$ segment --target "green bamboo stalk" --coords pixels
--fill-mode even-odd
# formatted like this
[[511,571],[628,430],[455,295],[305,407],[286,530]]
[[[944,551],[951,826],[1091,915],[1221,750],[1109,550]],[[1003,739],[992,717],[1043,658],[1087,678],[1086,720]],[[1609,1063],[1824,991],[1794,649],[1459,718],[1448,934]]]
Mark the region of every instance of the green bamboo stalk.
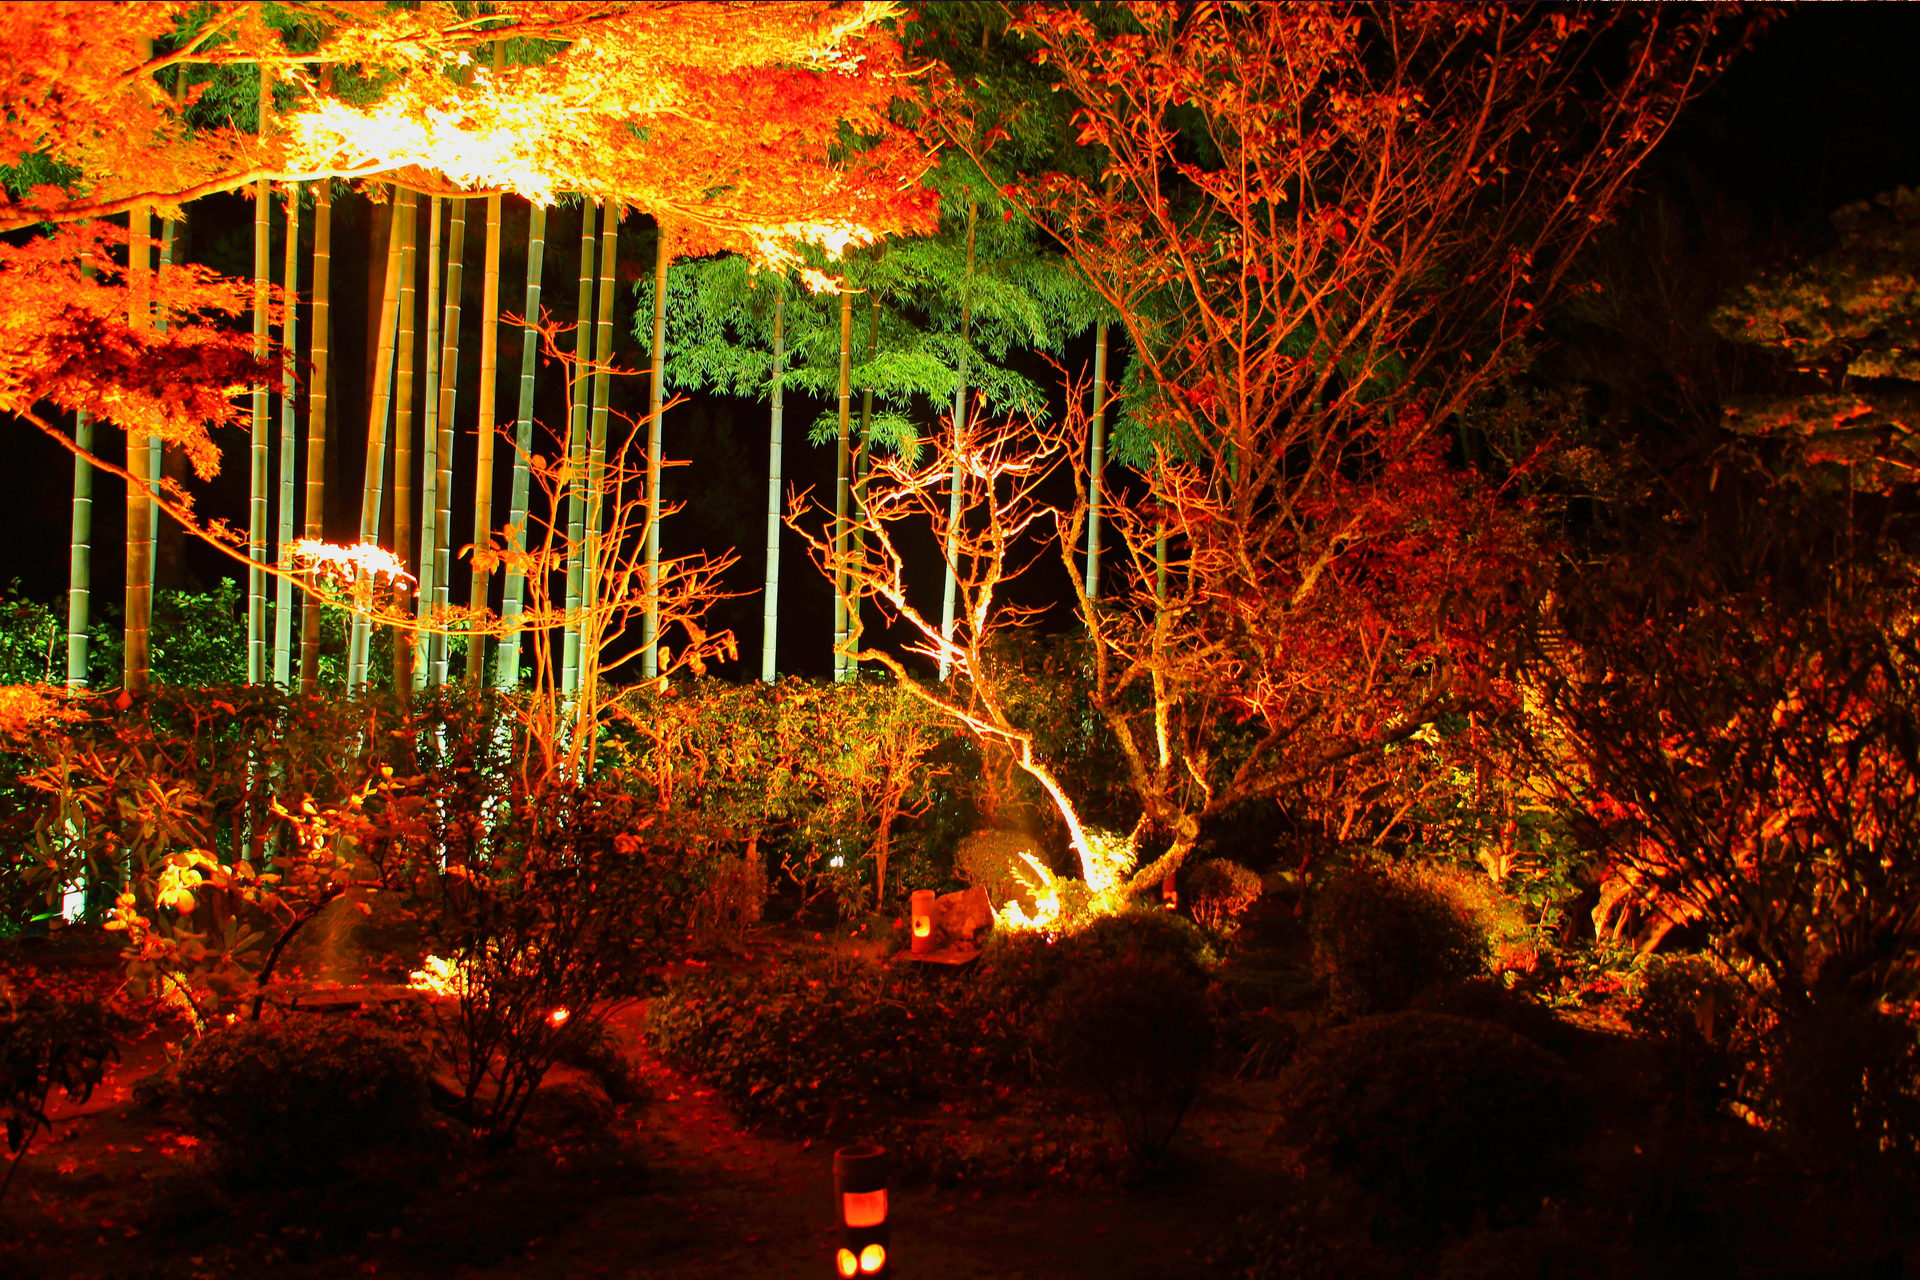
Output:
[[[130,479],[126,487],[126,546],[122,689],[129,697],[144,694],[149,682],[152,542],[149,538],[151,491],[149,434],[134,426],[126,427],[127,469]],[[129,213],[129,247],[130,323],[137,329],[151,324],[151,208],[142,204]]]
[[660,528],[662,517],[662,461],[664,444],[665,368],[665,316],[668,269],[672,255],[669,229],[662,223],[657,226],[653,327],[651,342],[649,437],[647,460],[645,554],[645,584],[647,602],[642,631],[642,675],[650,679],[658,676],[660,557]]
[[[425,349],[425,383],[420,547],[415,604],[415,616],[425,620],[433,608],[438,561],[435,552],[439,539],[437,484],[439,460],[441,277],[443,259],[442,220],[443,197],[434,194],[430,200]],[[425,686],[431,666],[431,638],[422,636],[421,642],[427,650],[427,659],[411,667],[410,688],[417,690]]]
[[605,500],[607,441],[613,335],[614,278],[621,205],[602,203],[597,319],[594,354],[595,365],[587,479],[588,522],[585,585],[582,626],[581,679],[583,707],[590,706],[597,677],[601,631],[597,619],[602,561],[600,544]]
[[785,301],[785,282],[783,278],[777,285],[772,335],[773,361],[767,502],[766,569],[763,602],[763,635],[761,677],[763,682],[774,683],[777,677],[776,656],[782,520],[783,404],[785,365],[784,327]]
[[[287,546],[294,540],[298,425],[297,421],[294,370],[297,349],[299,204],[298,183],[287,199],[282,285],[288,298],[282,329],[283,342],[278,522],[276,559],[284,558]],[[273,680],[283,690],[291,685],[293,589],[291,580],[284,577],[276,579],[275,598]]]
[[[469,607],[476,611],[476,618],[484,615],[489,599],[489,575],[479,551],[487,547],[491,537],[498,359],[501,216],[501,197],[497,193],[487,198],[487,222],[484,262],[472,546],[476,549],[470,576]],[[486,652],[485,627],[475,626],[469,642],[465,680],[476,692],[483,682]],[[501,43],[495,42],[495,70],[499,69]]]
[[[362,544],[377,543],[384,490],[388,419],[392,406],[399,289],[404,247],[399,214],[403,195],[397,185],[392,188],[393,216],[390,221],[380,316],[374,361],[376,366],[368,418],[359,539]],[[349,650],[349,692],[359,692],[367,684],[371,624],[364,615],[355,615]],[[410,211],[413,197],[410,192],[403,197]]]
[[836,440],[836,474],[832,544],[835,566],[833,576],[833,631],[832,672],[835,682],[847,678],[846,646],[848,633],[848,604],[847,575],[843,567],[848,529],[848,506],[850,471],[850,416],[852,328],[852,290],[843,283],[840,290],[840,330],[837,433]]
[[[93,447],[93,421],[90,414],[81,411],[75,416],[74,439],[78,450],[74,462],[70,540],[70,571],[66,655],[66,686],[71,689],[82,689],[88,686],[88,627],[90,619],[91,553],[93,469],[86,459]],[[90,259],[83,255],[80,265],[83,277],[91,276]]]
[[[952,429],[953,455],[949,478],[949,507],[944,549],[946,562],[943,588],[942,637],[950,645],[954,637],[957,585],[957,564],[963,476],[959,451],[965,436],[967,420],[967,386],[971,312],[971,286],[975,261],[976,202],[969,200],[966,267]],[[939,663],[939,678],[944,682],[950,674],[950,664],[944,654]]]
[[[315,185],[315,222],[313,255],[312,316],[310,344],[311,379],[306,427],[306,470],[303,536],[318,541],[324,538],[326,421],[330,370],[331,181],[323,179]],[[310,697],[318,694],[318,662],[321,610],[318,600],[309,594],[302,601],[301,690]]]
[[[178,222],[171,219],[162,219],[159,261],[156,278],[164,278],[172,266]],[[150,488],[155,497],[159,496],[163,471],[163,444],[158,436],[150,436],[148,444],[149,475],[152,481]],[[149,517],[148,530],[149,541],[155,544],[155,553],[149,560],[148,583],[152,588],[157,572],[160,507],[157,501],[149,504]],[[167,319],[163,308],[155,307],[155,327],[163,332],[166,327]]]
[[[530,208],[522,345],[516,427],[516,451],[510,488],[508,529],[511,550],[517,554],[525,551],[529,499],[536,360],[539,338],[534,326],[540,315],[546,219],[546,207],[535,203]],[[524,605],[525,572],[517,557],[510,562],[503,583],[502,618],[503,637],[497,657],[496,686],[507,691],[518,687],[522,638],[517,629]]]
[[[268,491],[271,445],[268,415],[268,394],[263,386],[251,395],[248,550],[252,563],[248,576],[247,645],[247,683],[262,684],[266,677],[266,575],[262,564],[266,555],[268,515]],[[264,362],[268,352],[268,301],[271,278],[270,186],[264,178],[254,183],[253,355]],[[272,100],[272,67],[265,62],[259,64],[258,133],[264,137],[269,126]]]
[[1085,593],[1089,601],[1098,600],[1101,542],[1101,522],[1103,503],[1103,473],[1105,458],[1105,432],[1107,408],[1107,374],[1109,339],[1109,323],[1103,320],[1097,325],[1093,395],[1094,405],[1091,427],[1086,548]]
[[[873,393],[872,375],[869,371],[863,388],[858,434],[854,444],[852,464],[852,488],[850,506],[856,520],[864,520],[866,513],[864,501],[870,462]],[[877,358],[881,304],[877,290],[870,294],[868,347],[866,357],[870,367]],[[848,605],[848,648],[850,653],[859,651],[863,632],[863,620],[860,602],[850,599]],[[848,532],[856,548],[864,548],[864,540],[857,528]],[[857,673],[857,664],[850,657],[847,663],[849,674]]]
[[568,378],[569,425],[567,435],[569,481],[565,488],[567,529],[566,577],[561,692],[569,697],[578,691],[581,638],[581,609],[584,584],[585,495],[583,485],[588,446],[590,384],[581,383],[591,358],[592,333],[589,321],[593,302],[596,204],[582,197],[580,265],[574,346],[575,361]]
[[[445,291],[442,298],[443,313],[440,334],[443,346],[439,361],[437,436],[432,494],[435,507],[434,583],[432,593],[432,608],[437,617],[444,618],[448,607],[451,572],[451,511],[455,413],[464,273],[464,247],[468,200],[456,199],[450,209]],[[448,636],[438,629],[426,636],[430,658],[429,682],[437,688],[448,683]],[[429,383],[430,395],[436,389]]]
[[[393,554],[402,565],[408,563],[412,554],[413,528],[413,417],[416,392],[415,363],[417,247],[417,200],[411,196],[399,212],[404,220],[403,247],[396,331],[395,420],[393,438]],[[392,691],[403,704],[411,695],[416,662],[414,629],[397,622],[394,626]],[[404,612],[405,591],[396,585],[394,597],[397,612]]]

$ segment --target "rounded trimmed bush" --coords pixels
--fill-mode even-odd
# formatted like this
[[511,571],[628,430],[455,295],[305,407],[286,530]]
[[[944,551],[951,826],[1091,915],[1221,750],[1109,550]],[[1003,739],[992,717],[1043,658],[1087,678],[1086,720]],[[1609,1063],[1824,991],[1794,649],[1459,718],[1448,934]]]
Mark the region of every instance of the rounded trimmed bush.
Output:
[[1482,1211],[1494,1216],[1534,1207],[1563,1181],[1584,1115],[1565,1064],[1550,1052],[1505,1028],[1439,1014],[1406,1012],[1366,1018],[1331,1031],[1302,1052],[1285,1077],[1282,1138],[1381,1197],[1424,1227],[1465,1224]]
[[1165,956],[1133,951],[1076,968],[1056,990],[1046,1025],[1049,1052],[1064,1084],[1101,1102],[1117,1121],[1129,1153],[1144,1166],[1162,1157],[1198,1092],[1200,1078],[1213,1049],[1214,1033],[1204,982]]
[[1313,896],[1309,925],[1315,972],[1326,984],[1330,1010],[1340,1016],[1357,1017],[1399,1010],[1428,988],[1477,976],[1485,969],[1485,940],[1468,912],[1446,896],[1406,875],[1379,865],[1359,862],[1338,874]]
[[179,1070],[178,1091],[193,1124],[213,1139],[228,1170],[267,1182],[296,1183],[325,1178],[351,1155],[400,1141],[420,1131],[429,1097],[424,1067],[414,1048],[395,1034],[354,1020],[316,1016],[296,1016],[273,1022],[235,1024],[207,1034],[186,1053]]

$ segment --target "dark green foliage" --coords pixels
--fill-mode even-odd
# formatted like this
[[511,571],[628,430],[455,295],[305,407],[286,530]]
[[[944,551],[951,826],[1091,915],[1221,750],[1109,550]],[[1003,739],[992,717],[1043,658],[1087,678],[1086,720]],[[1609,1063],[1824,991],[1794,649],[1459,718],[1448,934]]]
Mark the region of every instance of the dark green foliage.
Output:
[[1181,887],[1196,921],[1217,936],[1227,937],[1237,929],[1239,917],[1257,900],[1263,889],[1258,873],[1229,859],[1215,858],[1200,863],[1181,877]]
[[948,984],[913,967],[886,969],[866,963],[798,962],[745,976],[702,970],[679,980],[649,1006],[646,1035],[669,1062],[700,1075],[746,1118],[806,1137],[866,1135],[890,1118],[911,1116],[943,1098],[974,1093],[991,1081],[1026,1076],[1027,1046],[1036,1009],[1004,1007],[980,997],[971,984]]
[[892,682],[859,681],[822,685],[790,679],[775,685],[704,681],[675,686],[670,697],[636,689],[623,696],[606,755],[656,792],[672,811],[693,815],[713,837],[740,843],[755,837],[760,854],[807,898],[826,897],[847,917],[885,906],[873,900],[873,888],[883,870],[888,898],[901,898],[927,880],[904,881],[892,868],[896,858],[920,876],[943,871],[961,798],[927,757],[956,738],[919,700]]
[[1124,959],[1165,963],[1184,978],[1200,982],[1217,959],[1204,934],[1187,919],[1164,911],[1143,909],[1098,917],[1080,931],[1052,936],[1036,931],[994,932],[983,949],[981,985],[995,1003],[1007,1007],[1042,1008],[1074,973]]
[[1770,1038],[1766,1075],[1773,1108],[1797,1151],[1818,1166],[1863,1172],[1895,1164],[1912,1169],[1920,1158],[1920,1037],[1910,1019],[1838,999],[1815,1004],[1783,1019]]
[[1559,1212],[1543,1213],[1538,1220],[1498,1230],[1481,1230],[1449,1243],[1440,1253],[1434,1280],[1637,1280],[1647,1274],[1645,1262],[1635,1257],[1625,1225],[1595,1213]]
[[[699,969],[679,979],[650,1005],[646,1034],[664,1058],[707,1081],[745,1118],[797,1136],[885,1138],[905,1161],[930,1171],[974,1162],[938,1148],[943,1137],[928,1130],[924,1116],[936,1106],[988,1112],[1007,1102],[1010,1091],[1062,1085],[1127,1108],[1121,1119],[1142,1134],[1137,1144],[1150,1160],[1163,1146],[1187,1103],[1178,1100],[1170,1119],[1156,1101],[1138,1097],[1145,1082],[1165,1076],[1183,1093],[1211,1042],[1204,999],[1207,953],[1203,936],[1190,922],[1164,913],[1141,912],[1102,920],[1085,932],[1049,939],[1039,932],[992,938],[978,973],[952,975],[916,965],[879,966],[856,961],[795,961],[745,975]],[[1050,1139],[1075,1148],[1071,1125],[1055,1125]],[[1114,995],[1113,986],[1141,976],[1139,992]],[[1035,1172],[1059,1172],[1052,1155],[1031,1162]],[[1136,1043],[1132,1038],[1144,1020],[1152,1031]],[[1167,1031],[1181,1031],[1181,1043],[1165,1043]]]
[[425,1070],[413,1047],[391,1032],[349,1019],[300,1015],[273,1022],[235,1024],[210,1033],[190,1048],[179,1068],[178,1090],[193,1125],[214,1139],[228,1172],[252,1181],[290,1185],[326,1180],[349,1158],[407,1140],[421,1131],[427,1099]]
[[1337,873],[1312,899],[1310,926],[1315,970],[1327,985],[1329,1009],[1336,1014],[1355,1017],[1400,1009],[1427,987],[1472,977],[1485,968],[1485,943],[1467,913],[1446,897],[1402,872],[1369,863],[1357,863]]
[[[159,590],[154,593],[151,626],[150,678],[157,685],[198,687],[243,684],[246,677],[246,631],[241,587],[233,579],[221,579],[210,592]],[[95,688],[118,687],[123,665],[118,609],[107,607],[108,624],[96,628],[89,650],[89,678]]]
[[9,597],[0,600],[0,684],[50,684],[63,682],[65,674],[65,624],[49,606],[20,597],[17,580]]
[[[61,1089],[69,1099],[83,1104],[103,1078],[107,1061],[119,1061],[118,1038],[128,1030],[127,1022],[92,1001],[63,1001],[37,990],[21,998],[8,991],[6,1008],[0,1012],[0,1118],[5,1124],[7,1147],[17,1162],[37,1130],[48,1122],[44,1108],[55,1087]],[[12,1177],[10,1166],[6,1182],[0,1182],[0,1194]]]
[[1478,977],[1429,988],[1416,997],[1409,1007],[1422,1012],[1441,1014],[1498,1025],[1556,1052],[1570,1053],[1577,1034],[1548,1008],[1518,990],[1504,987],[1498,979]]
[[1215,1036],[1204,984],[1190,968],[1167,956],[1133,951],[1078,967],[1056,990],[1048,1017],[1047,1039],[1051,1057],[1063,1084],[1100,1102],[1118,1124],[1129,1154],[1143,1168],[1160,1162],[1198,1092],[1201,1074],[1211,1057]]
[[1757,1051],[1752,1021],[1756,1003],[1724,966],[1706,955],[1654,955],[1645,962],[1624,1013],[1631,1028],[1654,1043],[1684,1110],[1711,1113],[1720,1101],[1734,1096],[1743,1072]]
[[1524,1216],[1567,1178],[1569,1152],[1582,1127],[1582,1111],[1563,1061],[1505,1028],[1438,1014],[1407,1012],[1367,1018],[1328,1032],[1298,1057],[1281,1086],[1287,1104],[1280,1132],[1283,1140],[1382,1198],[1417,1232],[1471,1222],[1477,1214]]

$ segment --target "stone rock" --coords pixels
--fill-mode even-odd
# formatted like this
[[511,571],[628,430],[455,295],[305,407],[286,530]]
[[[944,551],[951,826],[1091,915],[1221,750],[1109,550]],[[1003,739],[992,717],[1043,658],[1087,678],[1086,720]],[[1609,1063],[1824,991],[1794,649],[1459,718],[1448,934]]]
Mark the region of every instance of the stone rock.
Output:
[[969,889],[936,897],[930,916],[936,948],[944,941],[973,943],[978,933],[992,925],[994,918],[986,888],[976,885]]

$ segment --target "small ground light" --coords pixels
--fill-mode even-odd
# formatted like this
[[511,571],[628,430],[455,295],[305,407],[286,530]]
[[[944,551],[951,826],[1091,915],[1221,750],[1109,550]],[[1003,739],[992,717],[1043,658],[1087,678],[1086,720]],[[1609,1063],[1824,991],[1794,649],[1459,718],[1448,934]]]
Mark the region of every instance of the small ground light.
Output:
[[917,890],[910,895],[910,917],[911,927],[910,950],[912,954],[924,954],[932,948],[932,917],[936,896],[932,890]]
[[836,1274],[844,1280],[856,1277],[878,1277],[890,1274],[887,1174],[887,1155],[881,1147],[862,1145],[840,1149],[834,1156],[835,1203],[841,1229],[841,1242],[835,1254]]

